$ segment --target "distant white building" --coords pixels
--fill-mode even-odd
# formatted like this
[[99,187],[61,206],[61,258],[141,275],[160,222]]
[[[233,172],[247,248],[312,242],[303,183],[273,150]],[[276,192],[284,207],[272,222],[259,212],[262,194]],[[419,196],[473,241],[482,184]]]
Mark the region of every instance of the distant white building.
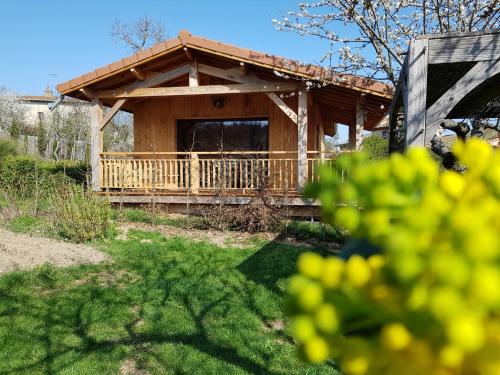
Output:
[[[29,95],[25,95],[21,96],[23,106],[25,107],[25,119],[27,123],[33,125],[39,122],[44,122],[52,118],[53,114],[49,109],[48,105],[58,99],[53,94],[52,90],[47,86],[43,95],[39,96]],[[88,107],[90,103],[72,98],[66,97],[63,101],[57,108],[58,113],[63,114],[61,115],[67,114],[73,110],[77,106],[83,106]]]

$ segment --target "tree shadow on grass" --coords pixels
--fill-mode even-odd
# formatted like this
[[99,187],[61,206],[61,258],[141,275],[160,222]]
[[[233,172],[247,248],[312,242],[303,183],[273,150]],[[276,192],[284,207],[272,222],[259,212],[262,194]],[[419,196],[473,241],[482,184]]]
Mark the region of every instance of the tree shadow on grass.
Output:
[[[286,277],[293,272],[296,259],[303,249],[271,242],[242,262],[246,257],[204,244],[188,249],[187,242],[151,244],[141,244],[140,238],[123,244],[135,250],[104,270],[120,274],[123,270],[134,275],[133,281],[121,282],[118,278],[105,285],[100,278],[89,278],[85,282],[65,281],[66,285],[55,284],[45,293],[29,292],[29,281],[21,289],[11,288],[11,283],[0,283],[0,370],[0,374],[55,374],[67,371],[74,373],[117,373],[123,360],[131,358],[146,368],[157,367],[159,372],[182,373],[241,373],[266,374],[305,373],[306,369],[292,358],[282,358],[283,347],[269,346],[270,339],[275,340],[277,336],[263,330],[262,323],[279,313],[266,311],[276,298],[278,280]],[[324,366],[308,373],[332,373],[332,369]],[[104,267],[94,266],[95,273],[102,272]],[[285,342],[288,351],[292,351],[290,344]],[[254,283],[265,285],[264,289]],[[224,255],[236,258],[225,259]]]
[[279,242],[272,241],[265,245],[252,255],[244,260],[237,268],[241,272],[249,279],[265,287],[275,293],[283,294],[284,290],[280,283],[296,272],[296,265],[298,257],[303,253],[309,251],[313,251],[325,256],[333,254],[329,250],[322,248],[308,248],[301,246],[295,246]]

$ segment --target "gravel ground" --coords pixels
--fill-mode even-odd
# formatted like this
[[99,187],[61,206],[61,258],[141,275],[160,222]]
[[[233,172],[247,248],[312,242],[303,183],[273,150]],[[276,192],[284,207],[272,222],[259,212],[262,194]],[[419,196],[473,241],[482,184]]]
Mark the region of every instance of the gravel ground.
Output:
[[50,263],[56,266],[64,267],[76,265],[84,263],[97,263],[109,259],[109,256],[87,245],[75,244],[58,240],[15,233],[0,228],[0,274],[17,269],[29,269],[45,263]]

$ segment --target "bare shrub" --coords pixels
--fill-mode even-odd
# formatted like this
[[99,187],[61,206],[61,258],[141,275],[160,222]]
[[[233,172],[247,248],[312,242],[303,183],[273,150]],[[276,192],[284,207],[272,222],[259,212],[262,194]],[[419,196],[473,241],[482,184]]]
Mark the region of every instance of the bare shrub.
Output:
[[50,218],[52,224],[55,230],[62,236],[76,242],[82,242],[105,237],[108,233],[110,226],[111,209],[108,201],[86,190],[81,186],[68,184],[55,189],[51,197]]
[[274,232],[282,229],[286,218],[286,207],[283,203],[280,198],[273,196],[268,188],[268,184],[264,178],[262,178],[260,188],[256,191],[256,195],[252,197],[248,203],[244,204],[230,204],[231,196],[227,194],[218,194],[216,204],[204,208],[202,214],[208,226],[218,230],[235,230],[253,233],[260,232]]

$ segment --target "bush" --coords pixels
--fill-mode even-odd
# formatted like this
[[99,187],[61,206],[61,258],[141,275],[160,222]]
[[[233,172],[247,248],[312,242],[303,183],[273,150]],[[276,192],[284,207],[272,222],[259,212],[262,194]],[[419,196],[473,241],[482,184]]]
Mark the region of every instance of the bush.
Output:
[[332,356],[347,374],[500,374],[500,226],[500,154],[483,141],[474,138],[466,143],[456,143],[454,153],[467,169],[465,174],[441,170],[425,149],[411,148],[406,155],[394,154],[388,159],[370,162],[361,153],[339,157],[338,165],[351,171],[350,180],[342,183],[334,170],[324,168],[319,183],[310,187],[309,193],[321,199],[325,218],[330,222],[348,229],[354,238],[364,240],[380,252],[366,258],[355,254],[345,261],[336,257],[324,258],[314,253],[306,253],[297,260],[299,273],[289,281],[287,306],[292,317],[292,330],[299,343],[301,356],[312,362],[321,362]]
[[388,156],[389,144],[388,140],[376,134],[372,134],[372,135],[365,137],[362,142],[361,149],[368,157],[371,160],[377,160],[385,158]]
[[271,232],[278,231],[282,228],[285,217],[279,204],[261,196],[256,196],[247,204],[238,205],[222,204],[212,206],[205,210],[204,215],[206,222],[208,226],[218,230],[233,230],[244,231],[252,233],[261,232]]
[[1,165],[3,159],[4,159],[8,156],[16,155],[17,153],[17,145],[15,141],[5,138],[0,138],[0,163]]
[[46,161],[35,157],[24,155],[19,156],[8,156],[4,158],[0,165],[0,186],[13,188],[22,191],[31,192],[48,181],[62,181],[66,180],[69,182],[79,184],[85,184],[87,179],[87,167],[84,162],[70,161]]
[[111,208],[109,202],[105,199],[85,190],[80,186],[67,184],[62,186],[55,190],[51,198],[50,217],[55,230],[62,236],[76,242],[83,242],[106,237],[109,232],[110,226]]

